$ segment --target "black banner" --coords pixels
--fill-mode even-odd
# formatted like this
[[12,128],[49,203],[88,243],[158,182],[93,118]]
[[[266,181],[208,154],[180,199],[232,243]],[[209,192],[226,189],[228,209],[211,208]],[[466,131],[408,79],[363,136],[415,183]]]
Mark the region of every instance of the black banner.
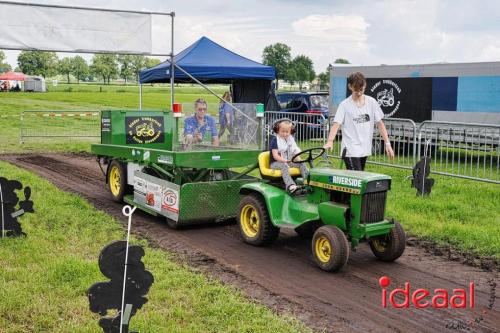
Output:
[[164,143],[164,121],[163,117],[147,117],[126,117],[125,121],[126,131],[126,144],[139,144]]
[[[371,96],[377,100],[383,111],[386,117],[397,118],[404,118],[411,119],[416,122],[421,122],[425,120],[430,120],[432,116],[432,78],[367,78],[367,86],[364,94]],[[349,89],[346,93],[350,94]]]

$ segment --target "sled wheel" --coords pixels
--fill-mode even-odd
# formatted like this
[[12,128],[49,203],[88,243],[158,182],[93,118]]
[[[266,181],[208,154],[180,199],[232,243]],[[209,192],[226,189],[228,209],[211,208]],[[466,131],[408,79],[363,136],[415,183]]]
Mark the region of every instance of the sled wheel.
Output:
[[265,202],[258,195],[251,194],[244,197],[240,202],[239,207],[238,222],[241,234],[245,242],[257,246],[262,246],[267,245],[275,241],[279,234],[279,228],[273,225],[270,219]]
[[171,229],[176,230],[180,229],[180,226],[178,221],[173,220],[169,218],[166,218],[166,222],[168,227]]
[[343,232],[338,227],[329,225],[320,227],[314,234],[312,241],[312,251],[316,264],[323,270],[331,272],[337,271],[344,267],[348,260],[349,254],[349,244],[347,239]]
[[405,249],[406,236],[403,228],[399,222],[395,221],[394,226],[388,234],[375,237],[369,239],[369,244],[372,251],[375,256],[379,259],[383,261],[393,261],[400,257],[403,253]]
[[125,193],[126,187],[126,175],[125,168],[124,164],[114,159],[110,164],[107,176],[108,176],[108,184],[113,200],[117,202],[123,202],[123,198]]

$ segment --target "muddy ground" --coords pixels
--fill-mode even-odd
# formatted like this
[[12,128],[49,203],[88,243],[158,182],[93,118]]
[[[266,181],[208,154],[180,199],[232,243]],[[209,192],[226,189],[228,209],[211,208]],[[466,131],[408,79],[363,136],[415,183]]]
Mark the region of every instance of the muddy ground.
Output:
[[[248,297],[266,305],[279,313],[291,313],[315,330],[330,332],[500,332],[500,300],[496,300],[498,280],[498,267],[488,266],[488,270],[448,260],[447,256],[434,256],[421,246],[408,246],[403,256],[394,263],[384,263],[376,260],[367,245],[363,244],[350,256],[348,264],[342,272],[332,274],[321,271],[313,263],[310,248],[310,241],[300,238],[291,230],[284,230],[275,244],[266,248],[258,248],[242,243],[237,225],[229,223],[193,227],[178,231],[170,230],[162,219],[139,212],[134,215],[134,233],[147,238],[153,245],[175,253],[178,261],[213,278],[238,287]],[[105,187],[104,178],[93,156],[82,154],[31,154],[27,155],[4,155],[0,158],[31,171],[47,179],[63,190],[78,194],[86,198],[97,208],[110,214],[122,222],[126,222],[121,212],[122,206],[112,201]],[[475,307],[471,309],[416,309],[412,306],[406,309],[382,308],[381,302],[382,294],[378,281],[381,276],[389,276],[392,282],[388,289],[403,287],[405,282],[410,282],[412,291],[418,288],[436,289],[443,288],[451,292],[455,288],[466,288],[472,280],[475,284]],[[420,243],[412,240],[409,245]]]

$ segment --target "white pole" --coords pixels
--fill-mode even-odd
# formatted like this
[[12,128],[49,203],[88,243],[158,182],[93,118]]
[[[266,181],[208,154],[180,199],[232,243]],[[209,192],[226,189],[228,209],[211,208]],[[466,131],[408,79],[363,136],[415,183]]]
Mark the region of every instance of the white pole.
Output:
[[139,110],[142,110],[142,85],[139,81]]
[[2,220],[2,230],[1,237],[3,238],[5,230],[4,217],[4,211],[3,198],[3,194],[1,184],[0,185],[0,201]]
[[126,280],[127,271],[128,257],[129,242],[131,227],[132,215],[136,209],[138,207],[133,207],[133,208],[128,205],[127,205],[123,207],[122,212],[124,215],[128,217],[128,227],[126,241],[126,247],[125,260],[124,271],[123,284],[122,297],[120,317],[120,333],[122,333],[123,321],[123,315],[125,303]]
[[171,70],[171,77],[170,81],[171,87],[171,97],[170,110],[173,111],[174,95],[174,74],[175,70],[174,65],[174,22],[175,12],[172,12],[171,19]]

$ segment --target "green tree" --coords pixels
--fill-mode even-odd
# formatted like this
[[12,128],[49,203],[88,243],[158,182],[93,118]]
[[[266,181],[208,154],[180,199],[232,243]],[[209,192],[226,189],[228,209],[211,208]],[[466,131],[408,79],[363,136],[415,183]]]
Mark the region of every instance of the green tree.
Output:
[[116,78],[119,72],[117,60],[117,56],[113,54],[95,54],[92,59],[92,65],[90,66],[91,70],[95,75],[103,78],[103,82],[109,84],[111,79]]
[[46,77],[55,75],[57,71],[58,58],[55,52],[29,51],[22,51],[18,57],[18,64],[22,72],[29,75],[40,75],[46,78]]
[[0,73],[2,73],[7,72],[12,70],[12,68],[9,64],[4,61],[6,60],[5,53],[2,51],[0,51]]
[[72,71],[73,75],[77,78],[78,85],[80,80],[83,80],[88,76],[89,72],[89,67],[87,63],[83,57],[79,56],[75,56],[72,60]]
[[289,66],[289,67],[286,72],[285,78],[284,79],[289,82],[289,83],[292,87],[297,81],[297,73],[293,66]]
[[319,74],[318,77],[319,82],[320,86],[320,90],[328,89],[329,86],[330,74],[328,70],[324,72]]
[[132,55],[119,55],[117,59],[118,62],[120,66],[120,77],[124,79],[125,80],[125,84],[127,84],[127,80],[134,74],[132,68]]
[[70,75],[73,71],[72,63],[72,59],[70,57],[66,57],[60,60],[59,59],[58,67],[58,71],[59,73],[67,76],[67,82],[69,85],[70,81]]
[[346,59],[341,58],[337,58],[334,62],[334,63],[339,64],[350,64],[350,62]]
[[296,80],[299,84],[299,89],[302,89],[302,83],[313,81],[316,75],[313,68],[313,64],[312,60],[308,57],[304,55],[299,55],[291,61],[290,66],[296,73]]
[[138,83],[139,81],[139,75],[140,71],[146,67],[146,59],[144,56],[140,55],[133,55],[132,57],[131,64],[131,68],[134,75],[137,81]]
[[161,61],[160,60],[156,58],[152,58],[146,57],[145,60],[145,68],[151,68],[161,63]]
[[276,71],[276,89],[278,89],[278,85],[279,79],[283,79],[286,77],[288,68],[291,60],[291,55],[290,53],[291,49],[288,45],[281,43],[275,43],[275,44],[264,47],[262,58],[265,65],[274,66]]

